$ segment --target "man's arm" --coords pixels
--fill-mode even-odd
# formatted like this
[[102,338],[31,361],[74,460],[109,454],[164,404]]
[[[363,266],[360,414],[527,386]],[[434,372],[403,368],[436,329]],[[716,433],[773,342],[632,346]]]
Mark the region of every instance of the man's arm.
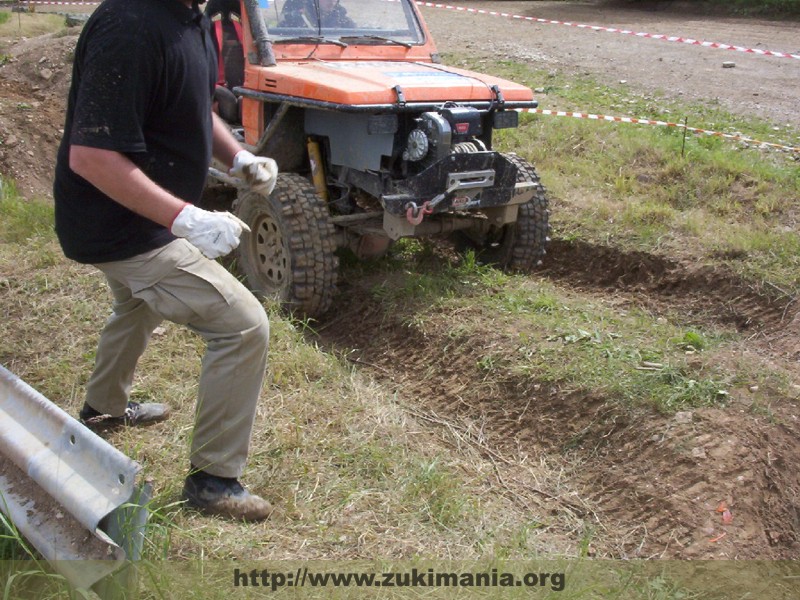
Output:
[[119,152],[78,145],[70,146],[69,165],[71,169],[112,199],[134,212],[168,228],[187,203],[163,189],[151,179],[127,157]]
[[[134,212],[162,225],[169,227],[174,217],[184,206],[185,202],[166,191],[153,181],[125,155],[119,152],[78,145],[71,145],[69,163],[72,170],[108,196]],[[221,119],[214,113],[212,135],[212,148],[214,156],[229,167],[233,164],[234,157],[242,148]]]
[[[165,190],[152,180],[124,154],[114,151],[73,144],[70,148],[69,165],[71,169],[112,199],[134,212],[168,228],[187,203]],[[234,157],[244,150],[220,118],[214,113],[212,135],[214,156],[228,166],[235,165]],[[243,174],[250,184],[268,186],[271,191],[278,170],[267,166],[269,173],[262,173],[263,169],[255,168],[266,162],[274,164],[271,160],[253,156],[245,150],[240,156],[239,172]]]
[[229,168],[233,165],[234,156],[243,149],[231,133],[228,127],[225,123],[216,113],[212,113],[213,124],[212,133],[212,150],[214,157],[222,162]]
[[210,212],[188,203],[164,190],[123,154],[113,151],[72,144],[70,148],[69,163],[71,169],[112,199],[134,212],[166,227],[175,235],[186,239],[208,258],[213,259],[227,254],[239,245],[239,239],[243,231],[249,231],[248,226],[229,212]]

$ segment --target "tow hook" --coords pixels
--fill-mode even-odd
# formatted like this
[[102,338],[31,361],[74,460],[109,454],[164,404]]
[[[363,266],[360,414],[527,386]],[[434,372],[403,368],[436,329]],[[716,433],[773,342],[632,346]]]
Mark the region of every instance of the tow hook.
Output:
[[420,224],[424,220],[424,215],[428,215],[433,213],[433,210],[430,206],[430,202],[426,200],[420,208],[413,202],[409,202],[406,206],[406,217],[409,223],[415,226]]

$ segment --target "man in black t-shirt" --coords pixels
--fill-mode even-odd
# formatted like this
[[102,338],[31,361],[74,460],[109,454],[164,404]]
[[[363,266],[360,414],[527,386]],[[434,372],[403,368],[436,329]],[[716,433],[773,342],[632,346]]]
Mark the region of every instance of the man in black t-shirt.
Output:
[[189,467],[183,494],[188,503],[206,512],[247,520],[265,519],[272,511],[269,502],[246,491],[238,481],[245,464],[254,417],[266,365],[269,325],[262,305],[214,259],[234,250],[247,226],[230,213],[205,211],[193,205],[201,196],[211,155],[232,167],[231,173],[244,178],[254,191],[270,194],[278,174],[275,162],[244,151],[210,107],[218,72],[208,22],[192,0],[106,0],[97,8],[85,26],[77,43],[63,139],[58,154],[54,186],[56,231],[66,257],[93,265],[105,274],[113,297],[113,310],[101,335],[80,418],[89,427],[154,423],[168,417],[168,405],[129,401],[135,366],[156,326],[165,319],[187,326],[205,339],[207,346],[202,363]]

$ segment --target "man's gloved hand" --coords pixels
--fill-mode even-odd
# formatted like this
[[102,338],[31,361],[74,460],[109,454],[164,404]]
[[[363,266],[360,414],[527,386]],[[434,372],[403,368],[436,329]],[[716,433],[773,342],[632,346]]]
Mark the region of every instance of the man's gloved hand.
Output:
[[184,238],[200,250],[203,255],[210,259],[214,259],[228,254],[239,245],[239,239],[243,231],[250,232],[250,228],[242,221],[234,215],[228,212],[213,212],[202,209],[190,204],[186,204],[173,221],[170,230],[175,236]]
[[244,179],[249,187],[255,192],[266,196],[270,194],[274,188],[277,179],[278,171],[277,165],[273,159],[265,157],[256,156],[246,150],[241,150],[235,155],[232,168],[230,170],[230,174]]

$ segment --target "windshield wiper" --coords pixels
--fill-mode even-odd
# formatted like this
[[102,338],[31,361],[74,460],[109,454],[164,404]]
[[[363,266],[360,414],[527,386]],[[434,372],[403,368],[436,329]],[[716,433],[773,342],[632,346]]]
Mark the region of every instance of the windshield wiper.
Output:
[[341,40],[347,40],[351,42],[365,41],[386,42],[403,46],[407,48],[411,48],[412,44],[398,40],[376,35],[353,35],[351,36],[341,36]]
[[333,44],[344,48],[348,47],[348,44],[337,39],[328,38],[320,36],[299,36],[297,37],[273,39],[272,43],[304,43],[327,44]]

